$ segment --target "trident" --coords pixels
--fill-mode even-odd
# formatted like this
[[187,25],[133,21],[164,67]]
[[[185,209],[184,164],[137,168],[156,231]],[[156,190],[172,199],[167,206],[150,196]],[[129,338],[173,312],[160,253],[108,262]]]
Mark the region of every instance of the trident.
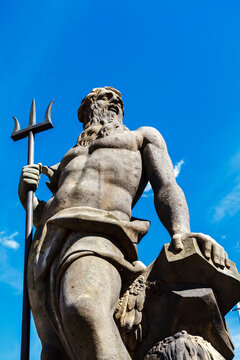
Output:
[[[27,286],[27,267],[30,248],[32,240],[33,216],[33,191],[29,190],[27,194],[26,207],[26,216],[25,239],[24,273],[23,290],[22,322],[21,345],[21,360],[29,360],[30,327],[30,307]],[[51,101],[46,111],[45,115],[45,119],[43,123],[36,124],[36,111],[35,100],[33,100],[31,106],[30,114],[29,119],[29,124],[27,128],[20,130],[20,125],[17,119],[13,116],[14,121],[15,125],[11,137],[15,142],[23,138],[28,137],[28,165],[34,164],[34,134],[40,132],[53,128],[51,120],[51,111],[54,100]]]

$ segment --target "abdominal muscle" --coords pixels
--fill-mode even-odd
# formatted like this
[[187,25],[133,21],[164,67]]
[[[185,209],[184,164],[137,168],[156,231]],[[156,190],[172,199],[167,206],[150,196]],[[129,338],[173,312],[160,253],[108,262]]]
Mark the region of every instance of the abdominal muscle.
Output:
[[131,210],[132,202],[138,188],[142,171],[142,166],[141,155],[139,151],[132,151],[125,149],[102,148],[95,151],[91,154],[78,154],[69,161],[64,168],[61,169],[61,174],[59,180],[59,189],[46,206],[47,218],[64,209],[79,206],[87,206],[108,211],[116,215],[122,220],[129,221],[131,216]]

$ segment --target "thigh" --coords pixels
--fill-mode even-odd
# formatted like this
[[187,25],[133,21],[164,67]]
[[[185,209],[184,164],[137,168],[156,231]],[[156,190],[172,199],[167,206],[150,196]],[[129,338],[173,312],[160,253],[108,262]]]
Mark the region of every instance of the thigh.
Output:
[[88,255],[79,258],[72,263],[67,269],[62,277],[60,289],[60,293],[61,301],[72,307],[80,307],[91,308],[92,304],[95,304],[96,306],[113,314],[117,301],[118,301],[121,289],[121,278],[119,272],[112,264],[98,256]]
[[92,255],[80,257],[69,266],[63,275],[60,287],[60,309],[64,332],[67,338],[73,353],[76,359],[87,360],[110,360],[114,359],[123,360],[130,358],[120,336],[118,329],[114,320],[113,315],[120,294],[121,286],[121,277],[117,270],[112,264],[100,257]]

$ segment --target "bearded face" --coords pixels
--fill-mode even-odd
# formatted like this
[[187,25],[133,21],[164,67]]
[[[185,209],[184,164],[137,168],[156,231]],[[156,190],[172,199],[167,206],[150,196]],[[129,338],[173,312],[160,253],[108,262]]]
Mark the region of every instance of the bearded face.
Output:
[[122,124],[123,112],[123,103],[120,96],[116,92],[102,88],[104,89],[101,92],[93,98],[93,100],[89,106],[85,107],[84,112],[83,125],[84,129],[94,124],[96,125],[97,123],[103,125],[104,123],[116,121]]
[[120,92],[112,90],[112,88],[99,88],[92,90],[96,92],[86,104],[84,104],[84,108],[81,112],[81,122],[83,122],[84,131],[81,134],[78,140],[78,144],[85,146],[91,143],[93,140],[107,136],[114,131],[120,132],[128,130],[122,123],[123,115],[123,104]]

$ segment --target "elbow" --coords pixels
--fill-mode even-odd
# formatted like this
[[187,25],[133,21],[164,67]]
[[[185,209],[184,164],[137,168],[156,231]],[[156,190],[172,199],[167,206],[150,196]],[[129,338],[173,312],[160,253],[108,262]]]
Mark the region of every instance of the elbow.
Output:
[[179,187],[175,181],[167,181],[162,184],[156,186],[152,185],[155,196],[156,195],[167,192],[168,193],[174,191],[175,191],[176,188],[180,188]]
[[170,182],[170,181],[163,184],[159,187],[156,189],[153,188],[155,199],[158,199],[162,201],[167,201],[173,198],[178,197],[179,194],[183,192],[182,191],[181,189],[175,181],[174,182]]

